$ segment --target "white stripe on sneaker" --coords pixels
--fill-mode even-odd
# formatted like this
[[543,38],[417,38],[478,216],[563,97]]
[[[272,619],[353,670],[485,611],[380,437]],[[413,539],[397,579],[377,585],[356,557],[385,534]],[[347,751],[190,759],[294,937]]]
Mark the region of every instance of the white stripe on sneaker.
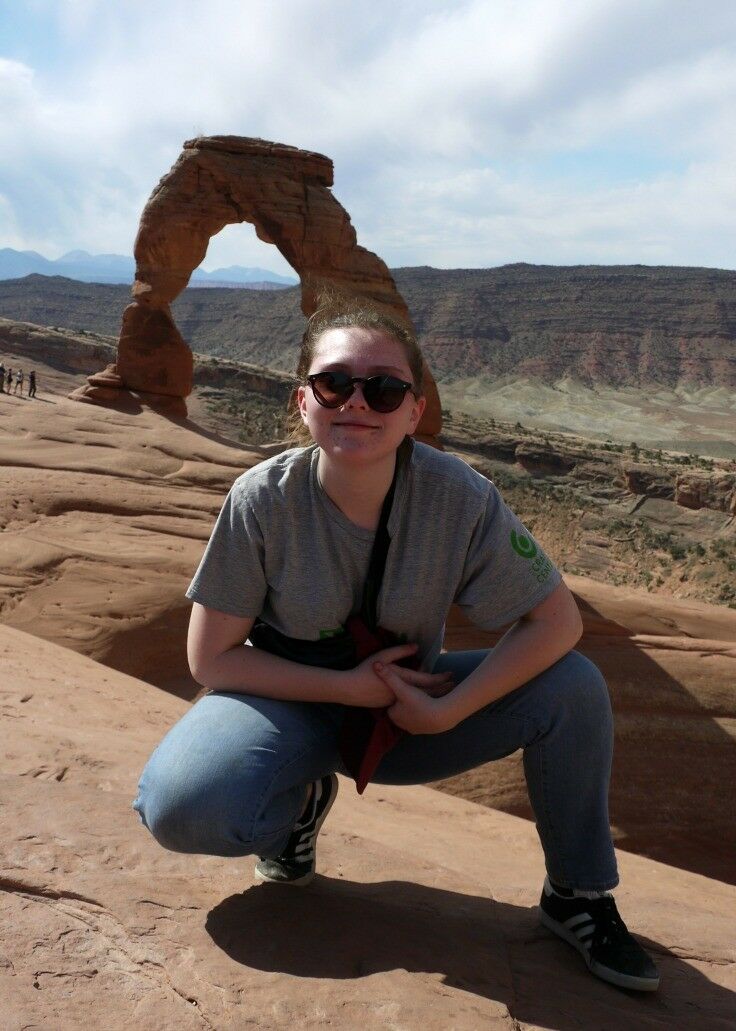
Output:
[[592,918],[589,913],[585,912],[583,913],[579,913],[568,919],[563,924],[567,929],[572,930],[579,924],[590,922]]
[[595,924],[591,922],[581,927],[576,927],[573,932],[581,941],[588,938],[592,938],[595,928]]

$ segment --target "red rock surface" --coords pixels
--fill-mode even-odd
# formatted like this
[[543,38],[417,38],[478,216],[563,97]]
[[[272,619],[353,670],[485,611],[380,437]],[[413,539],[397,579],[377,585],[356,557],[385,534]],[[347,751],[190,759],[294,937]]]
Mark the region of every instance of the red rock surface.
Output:
[[[192,355],[173,322],[170,306],[205,256],[210,239],[230,223],[252,222],[261,241],[274,244],[300,277],[303,314],[312,315],[321,290],[365,298],[402,322],[410,323],[409,312],[384,262],[359,244],[348,214],[332,194],[333,164],[326,156],[267,141],[231,136],[215,136],[189,140],[171,170],[155,188],[143,212],[135,244],[136,273],[132,302],[125,311],[118,348],[117,373],[133,395],[171,396],[182,401],[192,389]],[[434,380],[426,369],[427,408],[417,433],[431,439],[441,430],[441,408]],[[91,382],[72,396],[95,403],[110,404],[108,389]]]
[[708,507],[728,512],[732,515],[736,515],[736,475],[725,473],[710,477],[692,473],[680,475],[677,479],[675,491],[675,499],[677,503],[688,508],[697,509]]
[[732,887],[622,852],[619,908],[660,964],[663,982],[658,994],[641,998],[591,979],[577,954],[537,925],[535,907],[543,874],[541,852],[531,823],[424,788],[369,788],[361,799],[346,780],[320,838],[318,879],[306,890],[282,889],[253,882],[252,861],[168,854],[143,830],[130,806],[141,767],[162,734],[186,709],[185,701],[31,635],[0,627],[2,749],[0,761],[2,854],[0,872],[5,927],[0,958],[3,1029],[88,1027],[185,1029],[298,1028],[433,1029],[646,1028],[731,1028],[736,984],[733,941],[736,893]]
[[[655,998],[632,998],[588,977],[577,956],[538,927],[533,910],[542,877],[541,852],[526,811],[516,756],[434,790],[428,788],[343,790],[319,844],[321,877],[309,891],[286,898],[252,882],[250,862],[166,854],[142,831],[129,807],[138,774],[150,751],[197,690],[185,673],[183,644],[188,607],[182,596],[226,489],[240,471],[266,455],[144,409],[137,413],[81,407],[44,390],[39,400],[0,396],[0,460],[6,489],[0,496],[0,793],[1,879],[5,920],[0,956],[1,1027],[219,1028],[316,1026],[383,1028],[727,1028],[732,1017],[734,974],[733,834],[735,613],[722,607],[671,601],[570,576],[587,626],[582,649],[600,663],[611,687],[618,728],[611,811],[622,873],[618,896],[624,916],[657,956],[665,982]],[[481,646],[492,639],[455,619],[447,637],[449,647]]]

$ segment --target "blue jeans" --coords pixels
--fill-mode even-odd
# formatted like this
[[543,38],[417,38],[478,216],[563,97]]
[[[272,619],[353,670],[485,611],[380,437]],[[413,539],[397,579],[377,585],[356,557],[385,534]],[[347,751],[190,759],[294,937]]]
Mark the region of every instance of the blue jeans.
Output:
[[[336,744],[344,709],[339,705],[286,701],[219,691],[202,697],[162,740],[143,771],[134,807],[159,844],[172,851],[229,856],[279,856],[303,808],[306,784],[331,772],[345,773]],[[584,890],[606,890],[619,883],[608,817],[608,790],[612,753],[612,715],[606,683],[595,665],[573,650],[544,672],[440,735],[406,735],[381,761],[373,782],[385,784],[420,784],[446,778],[523,749],[525,776],[550,879],[559,885]],[[452,670],[458,683],[487,656],[486,650],[441,654],[434,671]]]

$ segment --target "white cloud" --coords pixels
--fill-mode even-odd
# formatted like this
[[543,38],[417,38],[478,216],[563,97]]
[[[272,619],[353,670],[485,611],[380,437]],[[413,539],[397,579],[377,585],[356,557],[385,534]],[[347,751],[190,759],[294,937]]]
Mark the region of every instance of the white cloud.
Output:
[[[65,59],[32,67],[17,59],[0,59],[0,137],[4,158],[0,179],[0,247],[13,239],[52,256],[72,247],[129,252],[142,206],[155,183],[173,163],[185,138],[201,133],[255,135],[322,151],[336,161],[336,196],[349,210],[362,241],[391,264],[487,265],[508,261],[626,261],[734,265],[733,112],[736,108],[736,7],[727,0],[697,6],[685,0],[513,0],[412,0],[390,3],[385,0],[292,0],[287,4],[225,0],[111,4],[105,0],[35,0],[39,17],[57,20],[58,46]],[[208,264],[269,264],[283,269],[252,231],[230,231],[212,244]]]

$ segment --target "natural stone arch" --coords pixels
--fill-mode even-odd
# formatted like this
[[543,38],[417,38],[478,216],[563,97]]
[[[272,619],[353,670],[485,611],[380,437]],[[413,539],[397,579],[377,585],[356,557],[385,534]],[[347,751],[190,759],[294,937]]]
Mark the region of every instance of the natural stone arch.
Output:
[[[185,397],[192,391],[193,355],[175,325],[170,306],[205,257],[209,241],[228,224],[250,222],[261,241],[274,244],[301,278],[301,308],[307,318],[314,310],[321,289],[369,299],[376,307],[411,326],[409,312],[383,260],[359,245],[348,214],[332,194],[333,164],[326,156],[267,141],[231,136],[214,136],[188,140],[175,164],[154,190],[145,207],[135,243],[136,276],[132,291],[133,300],[124,311],[115,366],[89,378],[87,385],[71,395],[79,400],[98,404],[123,403],[126,396],[178,414],[186,415]],[[425,366],[427,406],[417,435],[432,439],[441,430],[441,410],[435,382]]]

